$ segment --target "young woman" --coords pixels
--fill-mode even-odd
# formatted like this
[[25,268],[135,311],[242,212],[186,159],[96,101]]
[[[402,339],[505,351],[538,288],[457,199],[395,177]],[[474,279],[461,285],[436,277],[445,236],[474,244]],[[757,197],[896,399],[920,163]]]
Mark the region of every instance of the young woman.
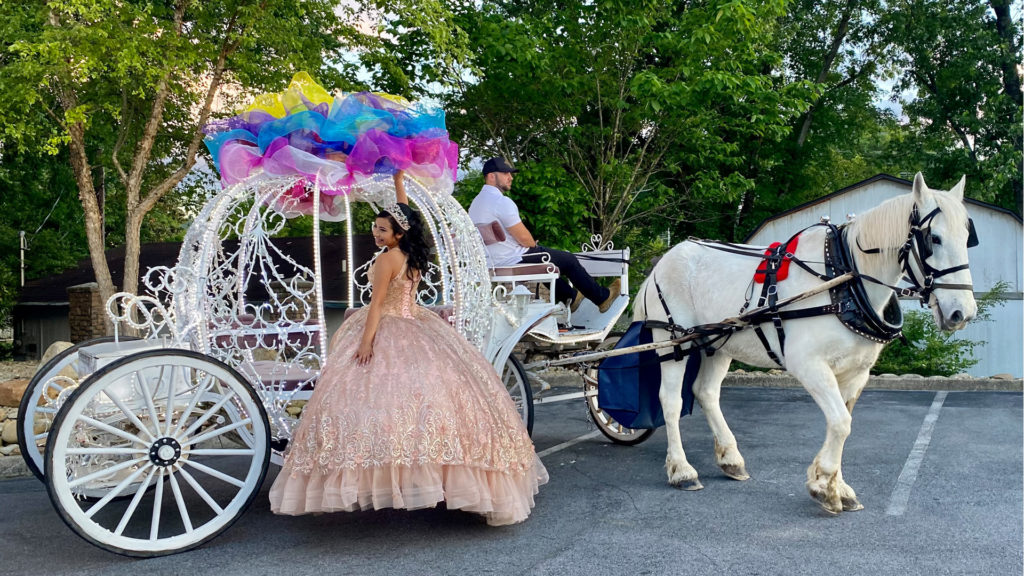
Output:
[[[443,111],[380,93],[330,94],[305,73],[298,73],[284,93],[262,95],[238,115],[206,125],[206,143],[225,186],[261,178],[302,177],[288,210],[335,218],[341,213],[342,199],[363,187],[378,189],[381,175],[393,174],[398,203],[377,214],[372,233],[382,251],[371,270],[372,302],[347,319],[331,340],[330,356],[290,443],[284,466],[269,493],[274,513],[295,514],[391,507],[409,509],[432,507],[444,501],[448,508],[482,513],[493,526],[522,521],[529,515],[538,486],[549,479],[512,401],[489,362],[443,319],[416,304],[417,285],[428,264],[428,245],[420,216],[409,208],[403,185],[403,172],[435,190],[450,191],[457,174],[458,146],[448,138]],[[323,193],[317,205],[307,191],[314,181]]]
[[[329,363],[325,367],[293,437],[283,468],[269,493],[273,513],[294,514],[388,508],[416,509],[432,507],[443,501],[448,507],[483,514],[492,526],[524,521],[534,504],[533,496],[548,477],[513,403],[490,363],[443,319],[416,304],[415,294],[422,273],[427,267],[429,249],[419,215],[405,203],[393,204],[377,215],[372,231],[376,244],[383,249],[369,272],[373,289],[371,303],[348,318],[332,339]],[[404,200],[400,173],[396,178],[399,200]]]

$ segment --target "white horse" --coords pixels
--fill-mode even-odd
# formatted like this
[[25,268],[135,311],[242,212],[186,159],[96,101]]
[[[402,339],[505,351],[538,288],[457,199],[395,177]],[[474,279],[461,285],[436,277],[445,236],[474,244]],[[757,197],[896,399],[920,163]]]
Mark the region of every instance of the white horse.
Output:
[[[882,316],[894,295],[893,287],[905,273],[924,290],[917,292],[931,308],[936,324],[946,331],[959,330],[977,314],[967,262],[968,242],[976,240],[963,201],[964,178],[950,191],[930,190],[918,172],[911,193],[888,200],[840,228],[849,244],[857,277],[875,314]],[[831,513],[863,509],[853,489],[844,481],[841,469],[843,446],[851,430],[852,410],[884,345],[847,328],[835,314],[783,321],[785,345],[780,351],[778,333],[769,321],[762,332],[786,370],[800,381],[824,413],[827,423],[825,442],[808,469],[806,485],[812,497]],[[660,260],[639,290],[633,320],[668,320],[656,288],[660,288],[674,324],[686,327],[714,323],[736,315],[753,292],[754,307],[761,288],[750,283],[760,259],[721,250],[730,246],[689,240],[675,246]],[[739,480],[749,479],[741,453],[720,409],[720,387],[732,359],[760,367],[778,367],[752,329],[733,333],[713,355],[704,358],[693,386],[694,396],[705,414],[714,437],[716,461],[727,476]],[[673,486],[693,490],[702,489],[697,472],[687,461],[680,438],[681,390],[687,361],[663,362],[660,399],[666,421],[668,444],[666,463],[668,481]],[[814,226],[801,233],[795,256],[817,272],[824,273],[822,262],[828,226]],[[789,278],[777,283],[778,298],[784,299],[821,285],[823,280],[796,265],[789,266]],[[784,309],[830,305],[830,295],[825,291]],[[670,339],[669,331],[654,330],[654,341]],[[738,247],[762,255],[764,248]],[[897,315],[893,327],[897,331],[903,317]],[[869,276],[880,283],[862,279],[859,275]]]

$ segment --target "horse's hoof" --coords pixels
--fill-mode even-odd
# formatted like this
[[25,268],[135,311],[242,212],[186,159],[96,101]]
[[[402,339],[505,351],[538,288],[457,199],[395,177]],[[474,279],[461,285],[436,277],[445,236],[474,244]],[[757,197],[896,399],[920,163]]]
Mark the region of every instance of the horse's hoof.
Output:
[[750,480],[750,477],[743,465],[721,465],[721,468],[726,476],[732,479],[740,481]]
[[842,506],[843,511],[848,512],[863,510],[864,506],[855,498],[841,498]]
[[830,498],[823,492],[816,493],[812,492],[811,495],[814,500],[820,505],[823,510],[833,515],[837,515],[843,511],[841,503]]
[[689,480],[684,480],[673,484],[674,487],[682,490],[689,491],[695,491],[700,490],[704,488],[701,482],[696,478]]

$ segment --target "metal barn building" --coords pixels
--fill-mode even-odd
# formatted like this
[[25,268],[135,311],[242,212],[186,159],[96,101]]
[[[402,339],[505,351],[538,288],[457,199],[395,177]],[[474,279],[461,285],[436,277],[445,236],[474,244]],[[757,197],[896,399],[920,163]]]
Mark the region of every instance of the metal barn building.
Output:
[[[967,372],[972,376],[985,377],[997,374],[1011,374],[1018,379],[1024,374],[1024,313],[1022,295],[1024,289],[1022,251],[1024,244],[1024,229],[1020,215],[984,202],[967,199],[967,207],[979,234],[980,245],[969,250],[970,265],[976,296],[986,294],[999,280],[1008,283],[1007,300],[992,312],[990,321],[975,321],[958,333],[956,337],[985,342],[974,349],[979,362]],[[795,232],[818,222],[822,216],[829,216],[832,222],[838,224],[891,198],[912,191],[912,181],[881,174],[772,217],[762,222],[746,240],[749,244],[763,245],[786,240]],[[920,309],[915,299],[901,301],[904,311]],[[951,186],[956,183],[934,183],[934,187]],[[966,187],[969,193],[971,184],[968,180]]]

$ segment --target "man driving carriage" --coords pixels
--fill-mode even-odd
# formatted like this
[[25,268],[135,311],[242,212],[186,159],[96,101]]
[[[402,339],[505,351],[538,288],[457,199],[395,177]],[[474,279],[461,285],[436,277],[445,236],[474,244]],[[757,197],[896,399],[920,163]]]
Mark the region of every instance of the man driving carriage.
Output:
[[511,189],[514,172],[518,172],[505,158],[496,157],[485,161],[483,168],[485,184],[471,204],[468,213],[473,223],[485,230],[496,223],[500,226],[502,234],[494,234],[490,242],[485,242],[490,267],[549,261],[557,266],[561,276],[556,283],[555,291],[557,301],[569,303],[571,311],[575,312],[585,298],[591,300],[603,314],[620,294],[620,281],[617,277],[609,287],[601,286],[582,266],[575,254],[539,245],[521,219],[517,204],[505,194]]

